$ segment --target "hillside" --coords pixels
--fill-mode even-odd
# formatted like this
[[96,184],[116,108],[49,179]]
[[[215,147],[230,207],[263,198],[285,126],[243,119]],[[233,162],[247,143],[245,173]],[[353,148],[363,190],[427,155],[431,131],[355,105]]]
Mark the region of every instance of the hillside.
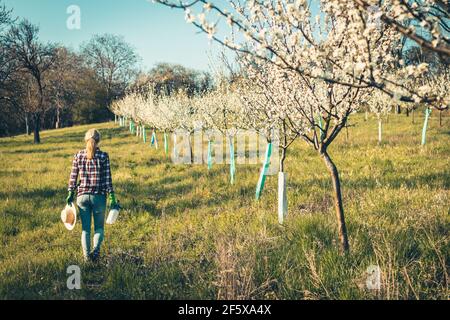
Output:
[[[377,146],[377,122],[373,117],[367,122],[360,116],[352,118],[348,141],[344,132],[330,150],[341,173],[351,250],[348,256],[339,255],[329,175],[317,154],[299,140],[287,157],[289,215],[284,227],[277,223],[277,177],[268,177],[265,192],[260,203],[253,200],[260,166],[237,165],[236,185],[230,186],[227,165],[215,165],[210,173],[205,166],[174,165],[166,159],[162,149],[155,150],[113,123],[86,126],[42,132],[42,145],[32,145],[30,136],[0,139],[0,240],[0,298],[71,299],[334,299],[366,298],[397,299],[448,299],[450,171],[450,119],[446,117],[441,128],[435,115],[431,120],[427,146],[420,147],[422,119],[418,117],[415,125],[404,115],[392,115],[386,125],[382,145]],[[102,261],[98,266],[83,265],[80,245],[81,225],[69,233],[58,218],[65,203],[67,182],[73,154],[84,146],[82,140],[86,130],[94,126],[103,133],[102,149],[110,153],[116,193],[124,208],[116,225],[107,226]],[[80,265],[82,269],[82,289],[74,292],[66,288],[66,268],[71,265]],[[366,290],[367,267],[378,264],[382,273],[382,288],[378,291]]]

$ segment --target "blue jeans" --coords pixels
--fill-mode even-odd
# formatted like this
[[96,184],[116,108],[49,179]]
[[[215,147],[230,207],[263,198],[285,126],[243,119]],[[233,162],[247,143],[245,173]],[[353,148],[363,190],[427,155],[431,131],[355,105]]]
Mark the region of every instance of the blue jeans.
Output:
[[104,237],[105,212],[106,210],[106,195],[96,195],[86,194],[78,197],[77,199],[77,203],[82,224],[82,234],[81,238],[83,253],[84,257],[87,259],[91,253],[90,249],[91,247],[91,241],[90,237],[91,233],[92,217],[94,221],[94,233],[93,242],[94,248],[92,252],[94,254],[99,254],[101,245],[103,241]]

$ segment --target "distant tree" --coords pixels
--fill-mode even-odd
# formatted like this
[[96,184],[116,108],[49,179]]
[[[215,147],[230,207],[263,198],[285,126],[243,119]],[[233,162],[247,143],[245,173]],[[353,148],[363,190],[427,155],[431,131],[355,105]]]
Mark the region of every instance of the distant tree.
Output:
[[63,120],[62,117],[63,112],[67,110],[74,105],[77,92],[77,83],[81,74],[82,62],[81,58],[64,47],[59,47],[56,51],[56,56],[55,63],[48,76],[47,80],[48,88],[48,100],[54,110],[55,116],[54,124],[56,129],[61,128]]
[[[18,130],[18,125],[22,120],[23,111],[19,102],[19,98],[23,96],[19,93],[23,90],[22,82],[17,82],[16,76],[18,67],[16,59],[7,48],[5,44],[5,32],[7,29],[14,21],[12,17],[12,10],[6,8],[6,6],[0,1],[0,111],[0,136],[7,135],[14,133]],[[16,94],[11,94],[14,90]]]
[[105,107],[104,103],[106,100],[107,95],[106,91],[98,80],[93,71],[85,68],[81,70],[83,76],[77,82],[74,105],[71,110],[73,124],[83,124],[96,123],[109,120],[111,119],[111,112]]
[[33,100],[30,104],[26,106],[26,111],[32,115],[34,127],[34,143],[40,143],[40,134],[41,118],[48,106],[45,103],[45,77],[49,72],[55,61],[56,53],[55,46],[51,44],[44,44],[40,42],[38,36],[39,32],[39,28],[26,20],[22,20],[19,24],[12,26],[5,36],[3,43],[6,49],[16,61],[20,72],[31,75],[32,82],[29,87],[33,92]]
[[104,35],[96,35],[88,42],[82,46],[82,54],[88,66],[93,69],[98,79],[104,88],[106,93],[105,100],[105,106],[109,107],[114,99],[123,95],[128,87],[134,80],[137,74],[137,65],[139,58],[135,51],[122,37],[105,33]]
[[40,130],[71,125],[105,121],[111,118],[111,113],[107,107],[111,100],[121,95],[134,79],[138,57],[130,47],[122,38],[114,36],[96,36],[82,48],[80,55],[64,47],[41,43],[38,38],[39,29],[24,19],[17,24],[10,11],[0,2],[0,136],[8,136],[20,133],[31,133],[30,129],[34,124],[34,143],[40,143]]
[[15,61],[5,45],[4,44],[5,39],[4,36],[4,32],[7,26],[13,21],[11,17],[11,10],[9,10],[4,6],[0,0],[0,90],[4,89],[3,85],[4,86],[16,69],[16,65]]
[[8,10],[4,4],[0,0],[0,28],[2,28],[2,26],[8,24],[11,20],[11,10]]
[[165,63],[158,63],[150,71],[146,78],[141,78],[141,82],[137,85],[149,85],[153,87],[156,94],[172,95],[172,94],[182,90],[190,96],[208,91],[212,86],[212,79],[209,73],[189,69],[181,65]]
[[29,118],[23,103],[26,96],[26,86],[27,82],[19,77],[25,74],[14,73],[14,75],[9,77],[8,81],[4,82],[0,90],[0,136],[9,136],[23,131],[22,123],[25,123],[26,132],[29,133]]
[[447,69],[450,62],[450,57],[445,57],[440,55],[433,51],[417,46],[412,46],[403,52],[402,57],[401,57],[406,65],[411,65],[423,63],[428,63],[430,70],[434,73],[440,73]]

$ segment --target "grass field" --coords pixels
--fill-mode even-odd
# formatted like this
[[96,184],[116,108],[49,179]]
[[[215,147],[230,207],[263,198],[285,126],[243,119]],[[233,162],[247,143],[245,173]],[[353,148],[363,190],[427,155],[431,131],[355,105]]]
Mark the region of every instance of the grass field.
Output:
[[[227,165],[216,165],[209,174],[204,166],[176,166],[166,160],[162,150],[155,151],[112,123],[42,132],[42,145],[32,145],[30,136],[0,139],[0,299],[351,299],[448,299],[450,176],[450,118],[446,117],[441,128],[435,114],[432,118],[426,147],[420,147],[422,117],[414,124],[404,115],[392,115],[385,127],[383,145],[377,146],[377,121],[373,118],[366,122],[359,116],[353,118],[348,141],[343,133],[330,151],[341,173],[351,252],[347,257],[339,254],[330,179],[323,163],[316,153],[300,141],[290,150],[286,164],[288,175],[289,216],[284,227],[277,223],[277,176],[269,177],[262,200],[256,203],[254,194],[259,172],[259,166],[237,166],[237,184],[230,187]],[[102,260],[99,265],[83,265],[80,244],[81,226],[68,233],[58,218],[65,203],[66,189],[73,154],[83,147],[82,139],[86,129],[96,127],[103,133],[102,149],[110,153],[117,196],[125,208],[117,225],[107,226]],[[67,267],[74,264],[82,266],[82,289],[73,291],[66,289]],[[382,290],[366,289],[367,268],[372,265],[381,267]]]

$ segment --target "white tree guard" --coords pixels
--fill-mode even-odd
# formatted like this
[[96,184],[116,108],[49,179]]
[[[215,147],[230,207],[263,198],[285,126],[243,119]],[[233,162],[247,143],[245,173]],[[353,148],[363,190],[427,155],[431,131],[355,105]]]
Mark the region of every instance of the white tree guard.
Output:
[[287,179],[287,174],[283,172],[280,172],[278,176],[278,219],[280,224],[283,224],[288,212],[287,195],[286,183]]

